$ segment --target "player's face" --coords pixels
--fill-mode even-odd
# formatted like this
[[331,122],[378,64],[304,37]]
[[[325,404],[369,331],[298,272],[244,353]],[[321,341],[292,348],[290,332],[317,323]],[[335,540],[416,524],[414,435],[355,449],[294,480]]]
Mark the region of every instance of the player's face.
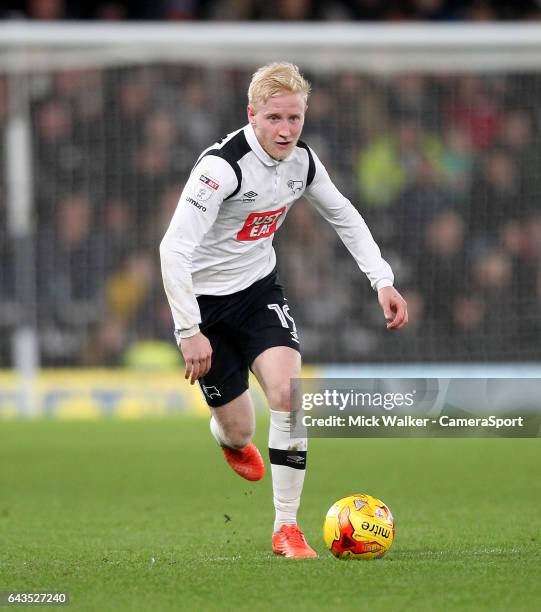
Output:
[[257,138],[263,149],[273,158],[277,160],[284,160],[293,150],[301,134],[304,122],[305,105],[302,94],[296,93],[283,93],[285,94],[271,97],[264,103],[260,103],[256,110],[248,104],[248,118],[254,129]]

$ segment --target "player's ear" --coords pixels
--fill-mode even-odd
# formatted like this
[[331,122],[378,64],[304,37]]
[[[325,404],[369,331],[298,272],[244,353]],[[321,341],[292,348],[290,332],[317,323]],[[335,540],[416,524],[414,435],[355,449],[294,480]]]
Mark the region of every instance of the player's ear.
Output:
[[247,109],[247,113],[248,119],[252,126],[255,126],[255,110],[251,104],[248,104]]

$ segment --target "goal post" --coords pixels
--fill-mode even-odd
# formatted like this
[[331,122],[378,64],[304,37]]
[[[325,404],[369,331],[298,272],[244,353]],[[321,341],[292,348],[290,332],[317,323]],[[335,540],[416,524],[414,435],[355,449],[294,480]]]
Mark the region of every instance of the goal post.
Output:
[[125,23],[73,24],[44,24],[4,22],[0,27],[0,47],[3,66],[14,71],[73,67],[86,64],[90,66],[156,61],[198,62],[214,65],[238,65],[251,66],[284,57],[308,69],[352,69],[376,73],[410,71],[431,73],[448,70],[461,72],[519,70],[537,70],[541,59],[541,30],[537,24],[412,24],[363,25],[348,23],[229,23],[150,24],[134,25]]
[[541,327],[535,316],[541,302],[539,187],[538,179],[541,94],[541,27],[535,24],[364,25],[345,23],[32,24],[0,23],[0,115],[4,158],[0,214],[0,304],[1,368],[14,367],[28,382],[39,367],[122,365],[129,346],[144,339],[166,341],[168,317],[156,260],[158,242],[192,163],[203,148],[244,122],[245,93],[251,73],[262,64],[283,59],[298,64],[314,84],[305,129],[306,140],[319,154],[339,186],[366,219],[396,273],[399,288],[408,290],[412,313],[411,331],[386,336],[376,301],[347,253],[306,205],[294,210],[277,240],[280,269],[290,294],[308,363],[540,361]]
[[4,67],[11,71],[91,66],[124,65],[149,62],[199,62],[205,65],[224,66],[230,65],[251,66],[282,58],[296,62],[305,69],[348,70],[352,69],[379,74],[406,71],[424,72],[451,71],[469,72],[474,71],[537,70],[541,59],[541,30],[537,24],[403,24],[363,25],[348,23],[240,23],[130,24],[126,23],[72,24],[8,23],[0,24],[0,57]]

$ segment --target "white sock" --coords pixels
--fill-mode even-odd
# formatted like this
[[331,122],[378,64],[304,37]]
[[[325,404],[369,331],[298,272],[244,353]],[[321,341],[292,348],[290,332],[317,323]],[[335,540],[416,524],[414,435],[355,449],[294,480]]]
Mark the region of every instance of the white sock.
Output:
[[218,445],[222,447],[227,446],[225,436],[220,426],[214,416],[211,416],[210,423],[210,430]]
[[269,447],[269,454],[271,466],[275,512],[274,532],[278,531],[282,524],[294,524],[298,521],[296,516],[300,503],[300,498],[304,482],[306,461],[307,443],[307,438],[290,438],[290,412],[270,410]]

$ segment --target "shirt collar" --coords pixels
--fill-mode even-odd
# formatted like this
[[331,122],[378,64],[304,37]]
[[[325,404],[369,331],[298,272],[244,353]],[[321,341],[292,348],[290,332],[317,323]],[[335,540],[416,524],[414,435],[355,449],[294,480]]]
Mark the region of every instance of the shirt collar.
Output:
[[261,161],[267,166],[275,166],[282,162],[273,158],[263,149],[258,140],[254,130],[251,124],[247,124],[244,128],[245,136],[249,145],[252,150]]

